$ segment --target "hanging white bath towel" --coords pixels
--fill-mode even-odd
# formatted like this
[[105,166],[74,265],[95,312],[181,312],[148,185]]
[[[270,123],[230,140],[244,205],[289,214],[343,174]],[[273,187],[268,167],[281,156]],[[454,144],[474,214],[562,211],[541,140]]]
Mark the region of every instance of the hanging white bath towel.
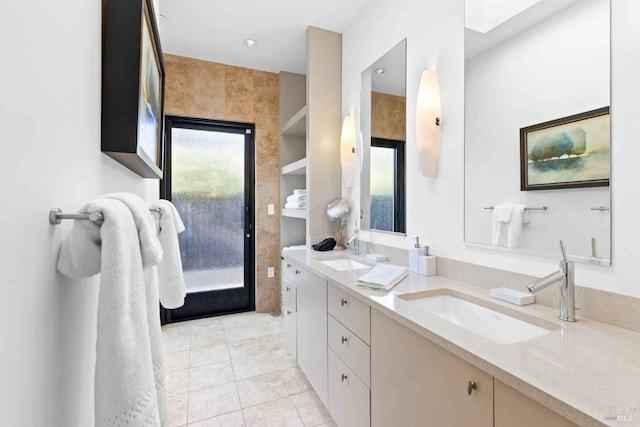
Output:
[[95,426],[114,426],[135,425],[160,426],[163,422],[158,406],[157,392],[151,353],[151,344],[149,334],[145,284],[140,243],[137,228],[130,210],[119,200],[99,199],[87,203],[79,212],[102,212],[104,219],[102,226],[91,221],[75,221],[71,232],[62,245],[58,260],[58,270],[66,276],[74,278],[86,278],[101,273],[98,306],[95,382]]
[[158,265],[159,295],[161,304],[166,308],[173,309],[183,306],[186,293],[186,287],[183,273],[178,236],[178,234],[186,230],[180,216],[174,205],[169,200],[159,200],[152,205],[152,208],[160,210],[160,214],[153,217],[157,218],[159,228],[158,235],[163,251],[163,259]]
[[146,203],[141,197],[131,193],[112,193],[101,197],[105,198],[111,198],[119,200],[127,206],[130,210],[137,228],[144,269],[147,323],[151,349],[151,355],[156,389],[157,403],[161,424],[165,424],[167,417],[167,406],[166,385],[164,376],[162,344],[159,307],[159,293],[158,264],[163,260],[163,253],[162,246],[157,233],[156,224]]

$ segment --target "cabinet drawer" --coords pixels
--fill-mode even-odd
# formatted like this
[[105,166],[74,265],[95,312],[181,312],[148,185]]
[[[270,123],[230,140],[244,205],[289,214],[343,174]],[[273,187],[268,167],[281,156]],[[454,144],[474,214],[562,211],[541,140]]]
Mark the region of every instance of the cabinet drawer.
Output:
[[296,287],[289,280],[283,279],[282,282],[282,290],[283,314],[286,314],[284,307],[292,311],[297,311],[296,296]]
[[295,274],[296,266],[290,261],[286,259],[282,259],[281,267],[282,277],[292,282],[295,278]]
[[328,291],[328,312],[354,333],[367,344],[370,344],[370,307],[366,304],[360,301],[354,297],[342,291],[333,285],[330,285]]
[[339,357],[363,382],[368,387],[370,387],[370,347],[353,333],[330,315],[328,318],[328,345]]
[[328,351],[328,372],[329,400],[328,409],[338,426],[345,427],[370,427],[370,391],[339,358],[330,348]]

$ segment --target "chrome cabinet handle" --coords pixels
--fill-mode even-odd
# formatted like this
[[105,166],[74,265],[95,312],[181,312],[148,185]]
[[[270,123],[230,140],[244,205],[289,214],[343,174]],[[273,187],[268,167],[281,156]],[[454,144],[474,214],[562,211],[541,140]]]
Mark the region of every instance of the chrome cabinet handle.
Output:
[[343,336],[341,338],[341,343],[343,344],[348,341],[348,338]]
[[472,391],[477,389],[477,386],[475,382],[471,380],[469,380],[467,386],[467,394],[470,395],[472,394]]
[[348,379],[348,376],[345,374],[341,374],[341,381],[343,382]]
[[287,315],[291,315],[293,313],[289,310],[287,310],[286,313]]
[[295,272],[296,275],[298,275],[302,272],[301,271],[296,269]]
[[287,292],[290,292],[291,290],[291,288],[287,286],[286,288],[285,288]]
[[287,263],[287,267],[289,270],[292,266],[290,263]]
[[341,299],[341,306],[345,306],[348,302],[346,299],[342,298]]

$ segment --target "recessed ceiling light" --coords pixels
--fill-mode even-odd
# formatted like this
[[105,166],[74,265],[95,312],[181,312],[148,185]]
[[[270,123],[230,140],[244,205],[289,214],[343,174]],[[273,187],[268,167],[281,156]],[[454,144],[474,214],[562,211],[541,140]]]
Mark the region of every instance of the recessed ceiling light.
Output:
[[385,72],[384,68],[377,68],[376,70],[375,68],[375,73],[379,75],[384,74]]
[[258,42],[256,40],[252,39],[245,39],[244,42],[245,46],[252,48],[252,47],[256,47],[258,44]]

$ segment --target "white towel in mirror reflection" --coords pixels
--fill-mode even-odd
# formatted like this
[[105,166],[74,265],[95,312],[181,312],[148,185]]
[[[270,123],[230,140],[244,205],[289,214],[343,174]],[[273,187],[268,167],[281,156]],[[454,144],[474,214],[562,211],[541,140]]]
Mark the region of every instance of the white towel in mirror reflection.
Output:
[[495,206],[493,213],[492,232],[492,244],[498,246],[517,247],[522,231],[523,224],[529,223],[528,213],[526,209],[526,205],[511,203],[504,203]]

